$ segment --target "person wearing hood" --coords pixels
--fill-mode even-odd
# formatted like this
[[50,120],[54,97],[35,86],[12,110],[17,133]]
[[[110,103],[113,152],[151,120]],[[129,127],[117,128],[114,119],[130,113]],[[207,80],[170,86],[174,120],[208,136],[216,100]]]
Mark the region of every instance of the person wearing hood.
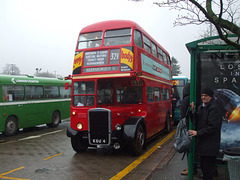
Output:
[[184,88],[183,91],[183,98],[180,109],[180,116],[182,120],[185,116],[186,117],[187,125],[187,127],[189,127],[189,123],[188,118],[189,120],[188,116],[189,117],[187,113],[188,110],[190,106],[190,83],[187,83]]
[[[189,129],[189,113],[187,113],[190,106],[190,83],[187,83],[184,88],[183,91],[183,98],[180,109],[180,119],[186,118],[186,121],[187,129]],[[181,173],[181,175],[188,175],[188,169],[184,169]]]
[[202,170],[203,176],[203,180],[212,180],[213,178],[215,168],[215,164],[217,156],[219,152],[220,147],[221,129],[222,121],[221,114],[219,111],[218,103],[216,101],[213,97],[214,93],[212,89],[208,88],[204,88],[201,92],[201,97],[202,103],[203,104],[198,107],[197,112],[194,112],[194,103],[191,103],[191,107],[195,118],[196,118],[197,128],[196,130],[188,130],[189,135],[192,136],[196,136],[196,149],[197,153],[200,157],[200,165]]
[[172,112],[173,122],[175,122],[175,110],[177,103],[180,98],[178,94],[175,90],[176,87],[174,85],[171,89],[171,93],[172,107]]

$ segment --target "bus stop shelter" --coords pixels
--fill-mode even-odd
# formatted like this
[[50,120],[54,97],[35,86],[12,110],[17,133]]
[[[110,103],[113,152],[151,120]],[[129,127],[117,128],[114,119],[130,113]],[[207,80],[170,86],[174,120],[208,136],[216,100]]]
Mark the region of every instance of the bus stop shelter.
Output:
[[[211,87],[214,91],[214,96],[221,105],[222,118],[221,141],[221,145],[218,160],[222,160],[224,149],[234,147],[240,147],[240,77],[240,50],[228,45],[222,40],[217,36],[202,39],[192,42],[185,44],[191,55],[190,63],[191,61],[190,90],[190,102],[194,102],[198,108],[201,103],[200,91],[204,87]],[[195,152],[195,139],[193,139],[192,148],[189,154],[188,159],[188,173],[189,171],[188,179],[191,180],[193,179],[193,165],[198,162]],[[195,129],[195,124],[190,121],[189,126],[190,129]],[[237,36],[231,35],[231,40],[237,40]]]

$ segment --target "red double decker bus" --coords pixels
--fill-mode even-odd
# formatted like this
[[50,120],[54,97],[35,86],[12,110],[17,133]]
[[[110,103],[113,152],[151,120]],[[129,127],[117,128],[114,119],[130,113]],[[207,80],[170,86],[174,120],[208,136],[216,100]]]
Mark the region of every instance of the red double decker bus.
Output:
[[88,147],[113,147],[117,149],[121,147],[128,147],[134,155],[138,155],[142,152],[145,142],[150,138],[159,132],[166,129],[170,132],[171,124],[171,106],[170,91],[172,84],[172,68],[168,52],[137,24],[131,21],[120,20],[106,21],[90,25],[82,29],[79,35],[73,67],[72,82],[71,122],[66,134],[71,138],[71,142],[73,149],[77,152],[81,152],[86,151]]

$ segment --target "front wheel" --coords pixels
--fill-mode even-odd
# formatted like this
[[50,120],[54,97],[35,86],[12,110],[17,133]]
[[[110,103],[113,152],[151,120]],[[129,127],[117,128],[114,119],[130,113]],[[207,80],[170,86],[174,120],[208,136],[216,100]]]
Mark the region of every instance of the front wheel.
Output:
[[81,137],[79,136],[81,135],[77,135],[73,137],[71,137],[71,141],[72,147],[74,150],[75,151],[78,153],[84,152],[87,151],[88,146],[86,142],[85,143],[83,142]]
[[143,149],[145,142],[145,132],[142,125],[139,125],[137,128],[135,139],[133,141],[131,146],[131,150],[133,155],[136,156],[140,155]]
[[12,117],[8,117],[5,124],[5,135],[8,136],[12,136],[16,134],[18,130],[18,128],[17,119],[15,117],[11,116]]

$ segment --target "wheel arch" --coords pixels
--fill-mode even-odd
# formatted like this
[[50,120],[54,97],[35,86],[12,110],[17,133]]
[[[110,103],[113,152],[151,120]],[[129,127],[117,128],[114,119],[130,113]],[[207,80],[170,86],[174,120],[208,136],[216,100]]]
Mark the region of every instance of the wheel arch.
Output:
[[144,117],[134,116],[133,117],[129,117],[124,124],[123,137],[124,139],[128,140],[132,140],[134,139],[136,135],[137,128],[139,125],[143,125],[142,126],[146,134],[146,126],[145,122]]

